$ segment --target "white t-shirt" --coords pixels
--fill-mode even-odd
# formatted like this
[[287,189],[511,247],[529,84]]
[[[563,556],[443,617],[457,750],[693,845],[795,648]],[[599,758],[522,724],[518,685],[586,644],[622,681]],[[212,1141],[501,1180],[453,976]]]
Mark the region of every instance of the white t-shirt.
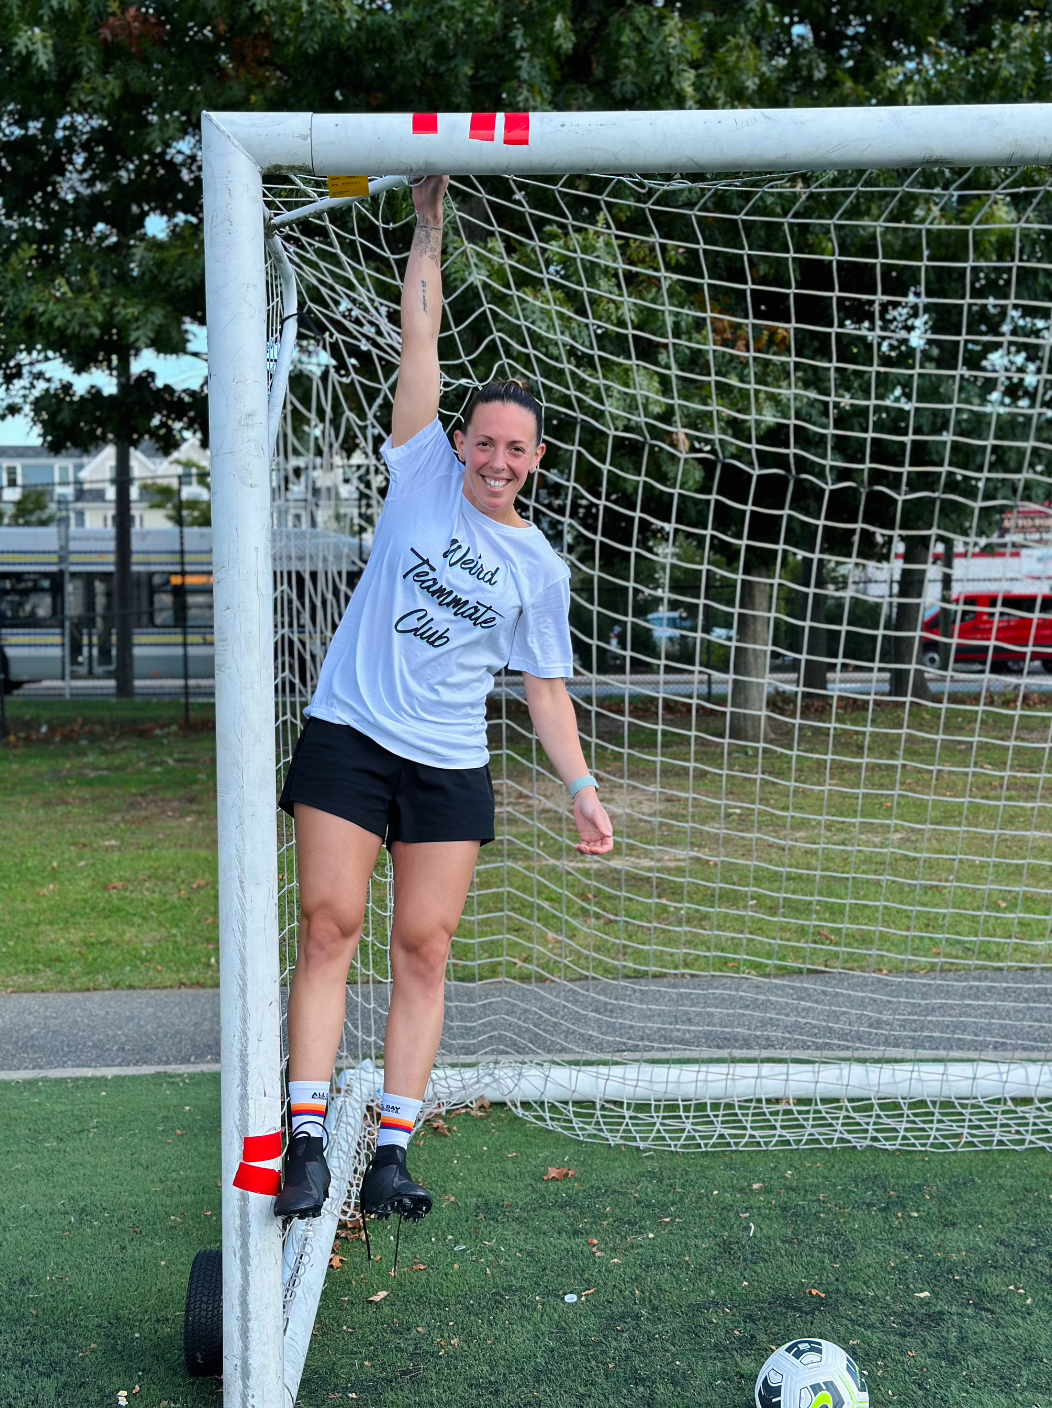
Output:
[[392,449],[389,438],[382,450],[390,473],[390,485],[366,568],[330,645],[308,716],[354,727],[399,757],[452,770],[479,767],[488,763],[485,704],[495,673],[506,666],[545,679],[572,675],[572,653],[568,623],[570,571],[536,527],[509,527],[491,520],[463,495],[463,470],[437,418],[404,445]]

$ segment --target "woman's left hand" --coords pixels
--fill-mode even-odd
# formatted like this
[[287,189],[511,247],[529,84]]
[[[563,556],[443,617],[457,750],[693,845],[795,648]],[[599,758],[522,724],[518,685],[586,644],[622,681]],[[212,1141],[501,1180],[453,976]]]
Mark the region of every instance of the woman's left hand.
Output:
[[613,849],[613,834],[611,822],[594,789],[589,787],[578,793],[574,800],[574,818],[582,841],[575,848],[578,852],[588,855],[602,855]]

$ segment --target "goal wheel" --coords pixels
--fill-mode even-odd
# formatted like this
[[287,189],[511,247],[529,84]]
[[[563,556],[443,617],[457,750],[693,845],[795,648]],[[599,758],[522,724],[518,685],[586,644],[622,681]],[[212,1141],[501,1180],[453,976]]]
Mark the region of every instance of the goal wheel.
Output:
[[189,1375],[197,1377],[222,1375],[223,1364],[222,1252],[216,1248],[197,1252],[191,1267],[186,1298],[184,1326],[184,1363]]

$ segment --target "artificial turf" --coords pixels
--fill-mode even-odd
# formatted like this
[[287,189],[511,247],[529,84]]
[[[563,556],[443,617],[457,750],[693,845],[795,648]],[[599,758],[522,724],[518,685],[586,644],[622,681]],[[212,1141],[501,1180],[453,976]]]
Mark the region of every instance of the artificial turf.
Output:
[[[329,1275],[298,1401],[307,1408],[348,1400],[390,1408],[477,1408],[478,1403],[576,1408],[713,1404],[749,1408],[754,1377],[770,1346],[798,1335],[818,1335],[852,1347],[869,1378],[873,1402],[988,1408],[1052,1408],[1048,1362],[1052,1357],[1046,1265],[1052,1218],[1052,1164],[1042,1151],[945,1154],[850,1149],[678,1155],[579,1143],[519,1120],[497,1107],[484,1118],[449,1117],[449,1137],[429,1131],[414,1142],[411,1165],[435,1193],[436,1210],[422,1226],[405,1228],[398,1279],[390,1279],[391,1228],[380,1228],[373,1247],[384,1259],[368,1266],[360,1242],[342,1242],[343,1263]],[[218,1244],[218,1080],[211,1076],[39,1082],[0,1086],[0,1290],[7,1329],[0,1350],[0,1402],[33,1408],[114,1403],[121,1387],[143,1408],[180,1408],[219,1401],[216,1382],[186,1380],[181,1363],[182,1308],[189,1265],[197,1248]],[[574,1177],[544,1179],[549,1168],[574,1169]]]

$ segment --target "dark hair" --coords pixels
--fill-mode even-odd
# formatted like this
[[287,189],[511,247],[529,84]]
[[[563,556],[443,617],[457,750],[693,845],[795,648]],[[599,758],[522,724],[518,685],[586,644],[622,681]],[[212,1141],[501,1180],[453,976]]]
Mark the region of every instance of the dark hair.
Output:
[[481,405],[496,403],[517,405],[531,413],[536,420],[538,445],[543,441],[543,409],[526,380],[521,378],[496,379],[480,387],[471,395],[463,414],[463,422],[466,431],[477,408]]

